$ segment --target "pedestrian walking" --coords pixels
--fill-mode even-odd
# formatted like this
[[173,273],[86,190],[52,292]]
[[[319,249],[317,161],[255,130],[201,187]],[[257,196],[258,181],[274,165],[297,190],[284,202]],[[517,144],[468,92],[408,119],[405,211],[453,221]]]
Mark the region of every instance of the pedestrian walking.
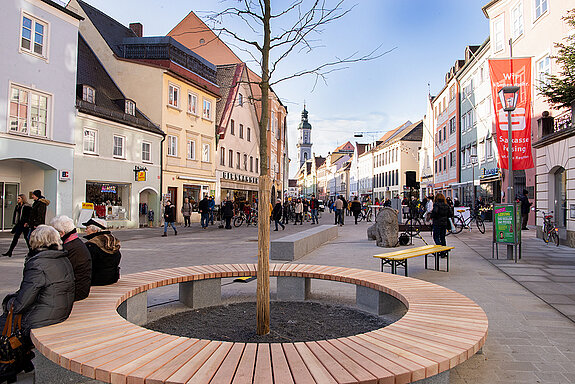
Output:
[[20,194],[17,199],[17,203],[14,210],[12,222],[13,222],[13,227],[11,231],[13,238],[9,248],[7,252],[2,255],[11,257],[20,237],[23,234],[26,242],[29,247],[29,221],[32,208],[28,203],[25,194]]
[[297,225],[299,219],[300,225],[303,225],[303,204],[302,200],[298,198],[296,203],[295,206],[295,216],[296,216],[295,220],[294,225]]
[[522,230],[528,230],[527,224],[529,218],[530,208],[532,204],[533,203],[529,201],[528,195],[529,191],[525,189],[524,188],[522,197],[520,199],[521,206],[522,222]]
[[223,203],[222,208],[222,217],[224,218],[225,222],[225,229],[232,229],[231,222],[232,217],[233,219],[234,213],[234,206],[232,202],[226,197]]
[[282,217],[282,211],[283,211],[281,203],[281,199],[277,199],[277,201],[272,211],[272,217],[275,223],[275,230],[273,231],[278,231],[278,225],[282,226],[282,230],[285,230],[285,225],[280,221]]
[[213,196],[209,196],[208,200],[209,216],[209,220],[212,226],[213,224],[214,226],[214,215],[215,205],[215,201]]
[[[85,234],[86,244],[92,260],[92,267],[91,286],[103,286],[116,283],[120,277],[120,267],[121,255],[120,251],[121,245],[120,241],[107,229],[107,223],[104,219],[92,218],[83,224],[86,228]],[[173,209],[175,216],[175,206],[172,205]]]
[[203,198],[199,203],[198,206],[199,211],[201,215],[201,226],[204,230],[208,227],[209,215],[209,202],[206,194]]
[[184,198],[184,202],[181,209],[181,212],[184,218],[184,227],[190,227],[191,219],[192,208],[192,204],[189,202],[189,198]]
[[34,190],[32,198],[34,201],[32,205],[29,222],[30,232],[40,225],[45,224],[45,220],[47,207],[51,202],[45,198],[40,190]]
[[435,196],[431,217],[433,221],[432,228],[433,226],[433,235],[434,241],[436,245],[441,245],[445,246],[446,242],[445,238],[447,229],[450,225],[450,220],[453,216],[453,212],[451,207],[447,204],[446,199],[443,194],[439,193]]
[[351,203],[351,209],[350,209],[354,217],[356,226],[358,223],[358,219],[360,212],[361,214],[362,206],[357,196],[355,196],[353,201]]
[[164,209],[164,232],[162,236],[162,237],[166,237],[167,235],[167,229],[169,224],[172,227],[174,231],[174,235],[177,235],[177,230],[175,226],[176,216],[176,207],[172,204],[170,200],[167,200]]
[[344,207],[343,197],[339,196],[335,201],[334,203],[335,213],[335,225],[339,225],[342,226],[344,225],[343,221],[344,211],[343,213]]
[[319,202],[317,198],[316,200],[315,194],[312,194],[309,204],[312,223],[310,224],[319,224],[318,214]]
[[92,269],[92,259],[89,249],[79,237],[73,220],[69,216],[62,215],[54,218],[50,221],[50,225],[57,230],[60,235],[63,245],[64,250],[67,251],[67,256],[74,270],[75,286],[75,292],[74,301],[78,301],[87,298],[90,292]]
[[282,224],[287,224],[289,223],[290,211],[290,200],[289,202],[288,198],[285,198],[283,206],[282,219]]

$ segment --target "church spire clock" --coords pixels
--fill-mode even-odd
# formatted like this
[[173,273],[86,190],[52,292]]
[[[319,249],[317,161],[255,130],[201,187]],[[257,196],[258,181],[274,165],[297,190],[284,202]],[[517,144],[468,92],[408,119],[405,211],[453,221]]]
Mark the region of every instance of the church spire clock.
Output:
[[301,115],[301,121],[298,127],[298,141],[296,145],[298,152],[298,159],[300,168],[304,162],[311,158],[312,153],[311,150],[312,145],[311,140],[311,131],[312,127],[308,120],[308,110],[307,112],[305,103],[304,102],[304,108]]

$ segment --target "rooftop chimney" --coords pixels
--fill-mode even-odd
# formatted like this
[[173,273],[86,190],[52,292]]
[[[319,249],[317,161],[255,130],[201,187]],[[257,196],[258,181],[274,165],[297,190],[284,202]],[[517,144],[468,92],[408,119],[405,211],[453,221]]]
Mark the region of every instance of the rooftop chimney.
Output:
[[129,28],[135,33],[137,37],[143,37],[143,26],[141,23],[137,22],[138,23],[131,23],[129,24]]

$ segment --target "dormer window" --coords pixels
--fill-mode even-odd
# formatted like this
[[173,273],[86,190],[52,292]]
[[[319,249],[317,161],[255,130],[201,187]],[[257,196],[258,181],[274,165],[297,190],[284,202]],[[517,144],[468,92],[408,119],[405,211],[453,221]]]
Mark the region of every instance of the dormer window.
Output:
[[134,101],[126,99],[125,102],[125,113],[129,115],[135,116],[136,106]]
[[94,88],[86,85],[84,85],[83,88],[83,94],[82,99],[87,102],[94,104],[95,102],[95,92],[96,92]]

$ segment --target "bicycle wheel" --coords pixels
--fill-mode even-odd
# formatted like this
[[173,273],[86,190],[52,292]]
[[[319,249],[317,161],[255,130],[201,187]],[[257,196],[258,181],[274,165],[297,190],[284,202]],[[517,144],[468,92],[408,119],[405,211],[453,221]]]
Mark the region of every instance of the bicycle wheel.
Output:
[[544,224],[543,230],[542,233],[542,240],[546,243],[548,243],[550,238],[550,232],[547,224]]
[[250,224],[252,224],[256,226],[257,226],[258,222],[258,216],[256,215],[252,215],[251,219],[250,220]]
[[559,238],[557,231],[553,229],[549,234],[549,239],[557,246],[559,246],[560,241]]
[[359,213],[357,221],[359,222],[363,221],[365,217],[365,213],[364,212],[360,212],[360,215]]
[[234,227],[240,227],[243,223],[244,220],[243,217],[239,216],[236,216],[234,219],[233,223]]
[[454,227],[455,225],[455,231],[451,231],[455,234],[457,234],[461,232],[465,226],[465,224],[462,218],[458,216],[454,216],[456,217],[453,217]]
[[408,219],[406,222],[405,227],[405,231],[408,235],[413,236],[418,235],[421,229],[421,222],[417,219]]
[[366,220],[367,222],[371,222],[373,218],[373,213],[371,209],[367,212],[366,216]]
[[482,234],[486,233],[485,232],[485,225],[483,220],[481,217],[477,216],[475,219],[477,226],[477,227]]

